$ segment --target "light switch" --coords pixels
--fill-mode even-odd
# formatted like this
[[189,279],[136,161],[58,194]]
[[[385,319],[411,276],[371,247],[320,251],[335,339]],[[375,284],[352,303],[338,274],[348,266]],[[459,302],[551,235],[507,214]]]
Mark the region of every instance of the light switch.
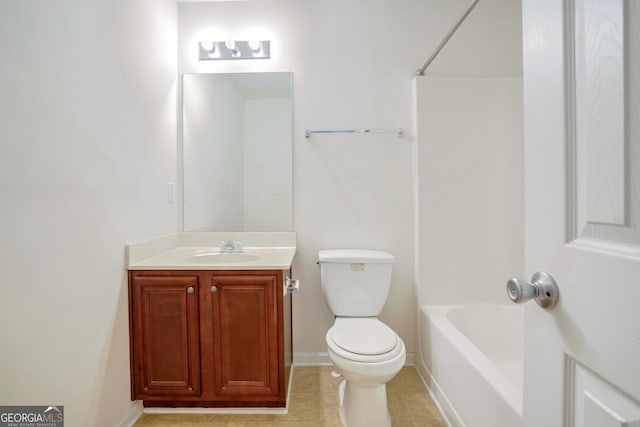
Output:
[[175,202],[175,183],[171,182],[170,181],[167,185],[168,199],[168,203],[170,204],[174,204]]

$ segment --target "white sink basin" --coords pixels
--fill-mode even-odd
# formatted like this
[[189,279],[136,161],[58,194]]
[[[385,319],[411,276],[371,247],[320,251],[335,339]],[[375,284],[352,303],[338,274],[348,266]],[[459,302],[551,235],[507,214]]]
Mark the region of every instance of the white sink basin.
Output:
[[206,252],[208,253],[201,253],[183,258],[183,261],[189,263],[216,264],[231,264],[251,262],[261,260],[260,256],[254,254],[240,253]]

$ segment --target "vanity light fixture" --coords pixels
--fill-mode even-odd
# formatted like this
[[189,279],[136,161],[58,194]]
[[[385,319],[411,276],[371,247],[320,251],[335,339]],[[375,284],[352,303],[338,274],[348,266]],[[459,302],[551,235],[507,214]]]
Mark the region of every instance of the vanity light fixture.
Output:
[[248,41],[242,40],[228,40],[226,41],[200,41],[198,45],[199,49],[199,60],[221,60],[244,59],[270,59],[270,40],[252,40]]

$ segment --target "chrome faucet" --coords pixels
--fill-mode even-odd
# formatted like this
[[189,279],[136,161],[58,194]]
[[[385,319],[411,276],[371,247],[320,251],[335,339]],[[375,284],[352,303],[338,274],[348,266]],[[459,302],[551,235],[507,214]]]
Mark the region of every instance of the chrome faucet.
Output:
[[234,240],[231,239],[227,240],[222,240],[220,243],[220,251],[226,253],[239,253],[243,252],[243,243],[239,240]]

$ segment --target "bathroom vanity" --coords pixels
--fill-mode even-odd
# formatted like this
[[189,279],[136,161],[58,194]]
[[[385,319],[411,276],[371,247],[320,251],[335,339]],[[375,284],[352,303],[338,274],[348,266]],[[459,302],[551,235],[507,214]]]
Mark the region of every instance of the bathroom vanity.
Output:
[[[128,247],[128,260],[131,368],[131,391],[133,400],[142,400],[145,407],[285,407],[291,363],[291,297],[287,290],[286,276],[290,275],[291,262],[295,253],[295,233],[179,233],[165,238]],[[224,253],[216,245],[226,238],[242,240],[245,247],[243,253]]]

